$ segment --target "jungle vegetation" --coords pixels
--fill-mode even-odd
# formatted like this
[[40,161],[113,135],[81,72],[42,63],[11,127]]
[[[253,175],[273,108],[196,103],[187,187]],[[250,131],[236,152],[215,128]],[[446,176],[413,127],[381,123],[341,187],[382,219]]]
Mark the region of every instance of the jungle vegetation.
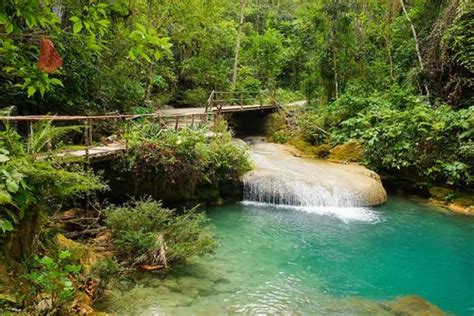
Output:
[[[315,156],[328,157],[339,147],[354,143],[360,152],[355,159],[390,175],[413,178],[422,184],[448,186],[457,190],[472,190],[474,111],[474,8],[469,0],[178,0],[5,0],[0,2],[0,107],[17,114],[71,114],[146,113],[167,105],[182,107],[202,106],[213,89],[244,91],[266,90],[283,102],[307,99],[309,106],[280,113],[270,135],[273,141],[301,144]],[[74,241],[58,243],[66,229],[51,224],[53,215],[72,208],[88,208],[98,192],[106,191],[107,185],[101,176],[78,166],[59,164],[48,154],[48,143],[75,130],[44,122],[35,126],[34,137],[24,142],[20,131],[9,125],[2,126],[0,137],[0,309],[30,311],[42,308],[43,313],[85,312],[76,295],[94,287],[94,277],[111,268],[98,263],[97,272],[83,262],[90,251]],[[197,200],[203,191],[214,200],[221,192],[216,191],[250,168],[245,150],[232,143],[231,136],[225,128],[185,130],[177,132],[156,130],[156,126],[144,122],[128,132],[120,132],[130,143],[130,154],[119,162],[130,178],[157,180],[145,189],[146,195],[161,197],[167,189]],[[93,224],[112,231],[109,244],[117,248],[116,259],[123,265],[165,265],[160,249],[165,242],[170,250],[170,262],[182,262],[186,257],[211,253],[213,243],[203,216],[196,210],[179,215],[154,201],[142,198],[121,206],[96,207]],[[135,214],[149,214],[157,227],[148,227],[146,217],[134,216],[137,222],[121,220]],[[5,284],[19,293],[4,293]],[[22,275],[20,285],[10,275]],[[82,215],[81,220],[90,219],[90,212]],[[168,234],[171,228],[182,235]],[[85,235],[74,235],[79,241]]]

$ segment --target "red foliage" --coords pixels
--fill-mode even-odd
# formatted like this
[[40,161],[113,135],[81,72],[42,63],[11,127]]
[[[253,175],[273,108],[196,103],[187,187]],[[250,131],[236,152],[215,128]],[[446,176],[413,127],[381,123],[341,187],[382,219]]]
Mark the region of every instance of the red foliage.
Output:
[[42,38],[40,41],[40,53],[39,60],[37,64],[37,68],[42,70],[48,73],[51,73],[63,65],[63,60],[59,53],[56,50],[52,41],[46,38]]

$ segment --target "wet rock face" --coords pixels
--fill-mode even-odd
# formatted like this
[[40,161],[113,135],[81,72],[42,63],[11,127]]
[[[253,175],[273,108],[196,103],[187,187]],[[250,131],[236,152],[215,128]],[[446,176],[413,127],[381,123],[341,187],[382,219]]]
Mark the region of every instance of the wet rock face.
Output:
[[362,166],[353,164],[348,165],[320,160],[295,157],[294,150],[290,146],[253,141],[250,145],[255,168],[244,176],[244,196],[246,200],[265,203],[307,206],[338,207],[357,207],[378,205],[386,201],[387,195],[378,175],[374,172]]

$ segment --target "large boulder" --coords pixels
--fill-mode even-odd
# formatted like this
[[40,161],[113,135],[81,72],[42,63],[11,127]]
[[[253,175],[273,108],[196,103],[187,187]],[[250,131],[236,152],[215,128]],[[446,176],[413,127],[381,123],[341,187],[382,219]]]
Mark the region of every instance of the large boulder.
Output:
[[289,146],[262,142],[258,142],[251,145],[251,155],[254,161],[255,169],[247,173],[244,177],[244,198],[251,201],[305,206],[354,207],[372,206],[380,204],[386,201],[387,195],[378,175],[374,172],[362,166],[355,164],[343,164],[317,159],[300,158],[295,156],[295,149]]

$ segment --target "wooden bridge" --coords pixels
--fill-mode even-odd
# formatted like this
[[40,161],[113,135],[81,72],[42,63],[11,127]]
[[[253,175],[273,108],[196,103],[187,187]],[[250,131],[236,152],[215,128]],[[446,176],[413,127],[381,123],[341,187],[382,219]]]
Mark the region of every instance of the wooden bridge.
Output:
[[245,111],[255,111],[276,110],[280,108],[281,104],[273,97],[269,94],[258,91],[259,92],[236,92],[216,91],[212,91],[204,107],[189,107],[183,108],[161,109],[156,112],[165,116],[185,116],[199,115],[209,113],[219,114],[240,112]]
[[60,122],[64,125],[68,122],[75,122],[82,127],[82,148],[68,149],[62,150],[53,155],[66,161],[77,160],[83,160],[87,163],[109,159],[127,150],[128,146],[127,140],[120,141],[116,138],[99,145],[93,143],[93,132],[100,122],[122,122],[125,130],[129,130],[130,124],[138,119],[147,120],[158,124],[164,129],[171,129],[190,128],[212,124],[219,114],[247,111],[264,111],[269,110],[273,111],[279,109],[281,105],[270,95],[259,92],[228,92],[212,91],[205,107],[162,109],[153,113],[137,115],[124,115],[120,114],[93,116],[72,116],[50,115],[12,116],[0,116],[0,121],[7,123],[26,123],[27,136],[32,137],[34,132],[33,123],[48,120],[54,122]]
[[[117,136],[104,138],[104,142],[94,144],[93,139],[94,130],[100,128],[101,123],[116,124],[121,124],[123,129],[128,131],[133,122],[140,119],[155,123],[159,125],[164,129],[177,129],[188,127],[199,127],[211,124],[214,122],[216,114],[210,113],[205,113],[185,115],[168,115],[158,112],[138,115],[112,115],[90,116],[70,116],[48,115],[14,116],[0,116],[0,120],[6,124],[15,124],[17,128],[22,127],[26,133],[28,138],[33,137],[34,129],[34,124],[41,121],[50,121],[57,124],[66,125],[70,123],[81,128],[82,134],[80,145],[76,145],[71,149],[62,149],[58,152],[51,152],[38,155],[40,159],[47,156],[54,156],[61,159],[65,162],[79,161],[83,161],[89,164],[93,162],[110,159],[124,152],[128,149],[128,143],[126,139],[120,141]],[[27,126],[18,126],[23,123]]]

